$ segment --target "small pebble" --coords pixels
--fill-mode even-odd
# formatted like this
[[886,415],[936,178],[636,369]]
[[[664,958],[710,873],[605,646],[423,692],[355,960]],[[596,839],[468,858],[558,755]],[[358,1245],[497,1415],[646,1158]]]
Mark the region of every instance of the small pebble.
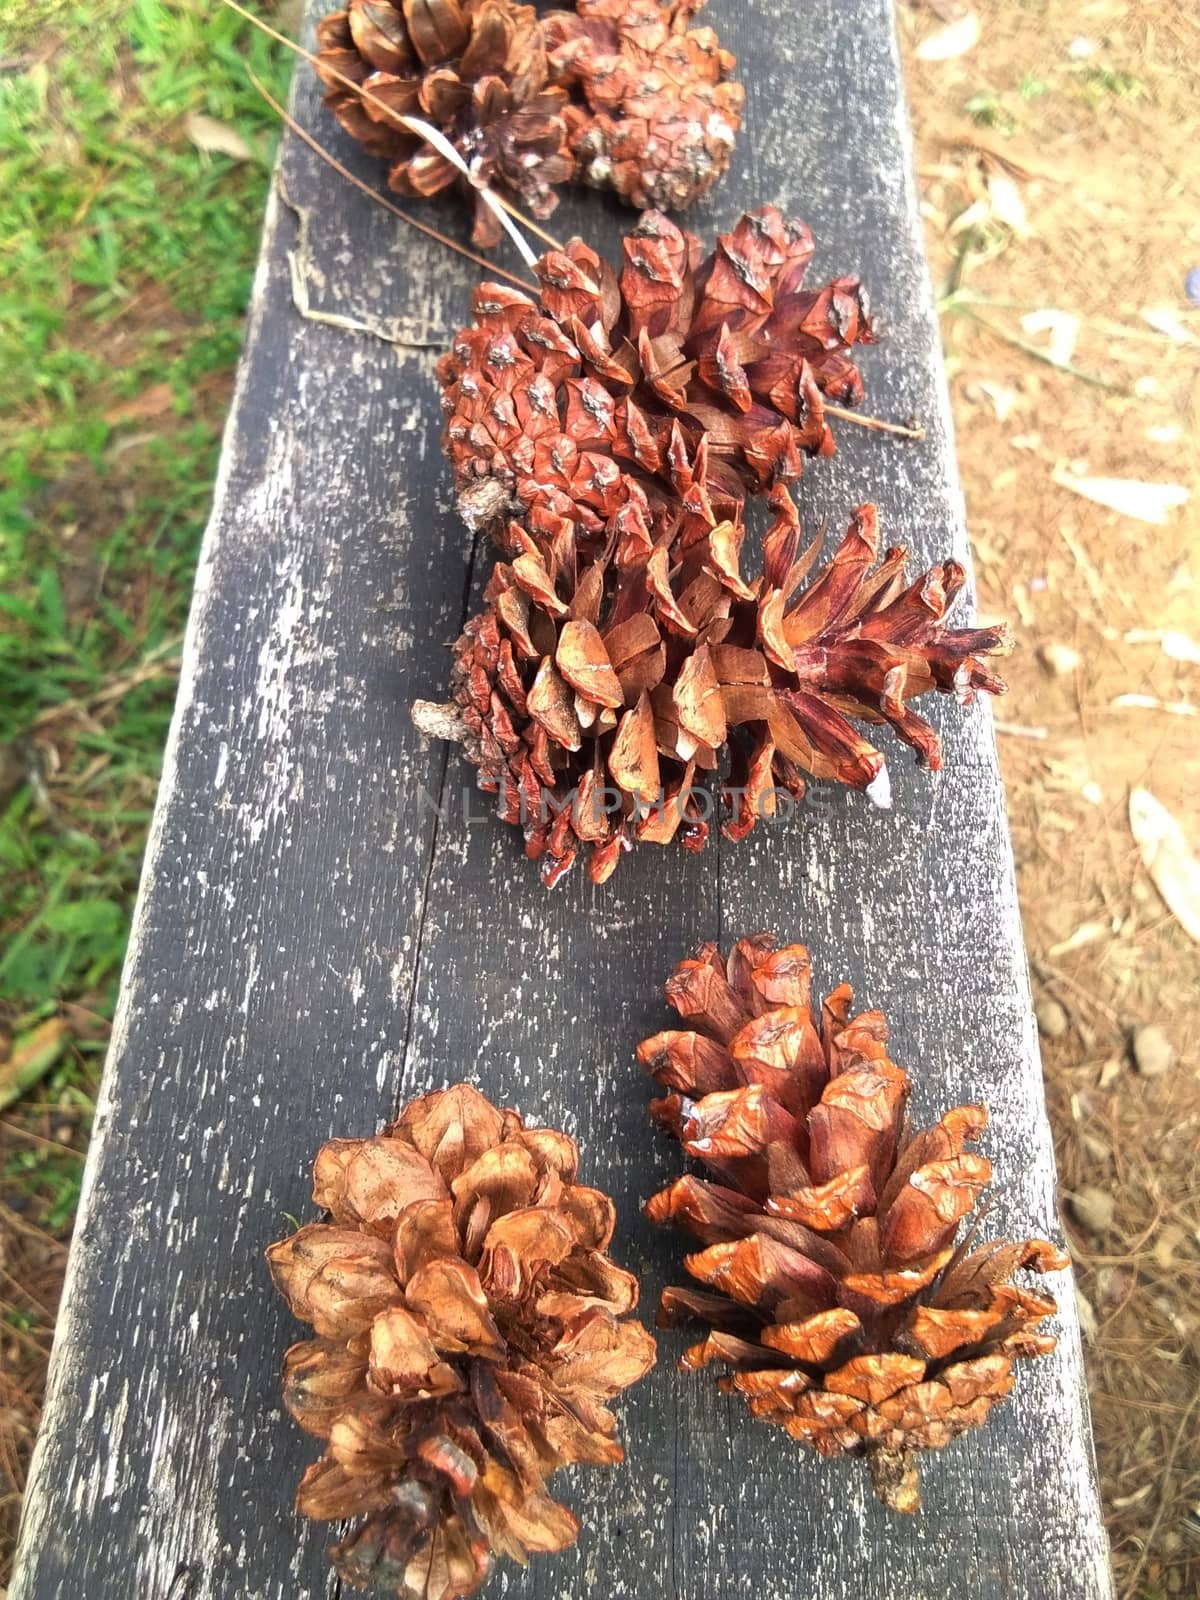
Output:
[[1085,1186],[1068,1197],[1071,1211],[1079,1223],[1092,1233],[1097,1235],[1107,1233],[1112,1227],[1115,1217],[1116,1208],[1115,1201],[1109,1192],[1094,1186]]
[[1075,1292],[1077,1311],[1083,1338],[1089,1343],[1094,1343],[1098,1335],[1098,1322],[1095,1311],[1090,1302],[1077,1285]]
[[1188,272],[1185,282],[1185,292],[1189,300],[1194,304],[1200,305],[1200,265]]
[[1048,1039],[1059,1039],[1069,1030],[1069,1018],[1065,1009],[1059,1002],[1048,996],[1036,1001],[1035,1012],[1039,1032]]
[[1131,1039],[1131,1050],[1135,1066],[1140,1075],[1147,1077],[1163,1076],[1169,1069],[1174,1057],[1173,1048],[1163,1029],[1155,1025],[1144,1025],[1135,1029]]
[[1120,1078],[1123,1068],[1121,1060],[1115,1057],[1106,1060],[1101,1067],[1098,1083],[1098,1087],[1102,1090],[1107,1090]]
[[1043,667],[1050,675],[1058,677],[1068,676],[1076,671],[1081,663],[1081,657],[1078,651],[1069,646],[1051,641],[1039,645],[1037,651],[1038,657]]

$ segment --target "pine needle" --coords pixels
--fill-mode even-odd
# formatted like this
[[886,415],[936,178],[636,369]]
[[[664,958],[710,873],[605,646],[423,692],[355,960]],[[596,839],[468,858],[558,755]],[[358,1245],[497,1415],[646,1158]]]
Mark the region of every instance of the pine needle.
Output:
[[[314,136],[304,129],[270,93],[253,72],[249,72],[250,81],[265,101],[277,114],[286,126],[336,172],[374,202],[417,230],[482,268],[491,276],[503,278],[522,289],[538,287],[533,282],[493,263],[405,212],[354,174],[321,145]],[[234,0],[221,0],[224,4],[233,5]]]
[[[235,0],[220,0],[223,4],[264,34],[283,46],[315,68],[318,64],[318,58],[302,46],[252,13]],[[383,113],[385,120],[394,122],[398,115],[381,99],[327,65],[322,68],[325,74],[333,78],[343,87]],[[493,200],[510,216],[554,248],[561,249],[562,245],[535,222],[507,201],[485,190],[486,197]],[[443,238],[403,213],[396,212],[407,221],[438,238]],[[365,185],[367,193],[375,193]],[[460,247],[450,245],[466,254]]]

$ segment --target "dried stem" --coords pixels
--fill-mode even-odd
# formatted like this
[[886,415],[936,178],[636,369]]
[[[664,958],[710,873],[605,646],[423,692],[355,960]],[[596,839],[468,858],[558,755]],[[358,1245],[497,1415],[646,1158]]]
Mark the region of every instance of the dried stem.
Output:
[[889,422],[823,401],[822,408],[824,413],[868,430],[885,433],[915,441],[922,441],[928,436],[924,426],[910,426]]
[[1138,1559],[1125,1590],[1125,1600],[1132,1600],[1138,1592],[1138,1582],[1157,1537],[1168,1503],[1167,1491],[1181,1445],[1185,1438],[1189,1436],[1189,1425],[1192,1414],[1200,1400],[1200,1389],[1192,1397],[1181,1419],[1167,1454],[1165,1464],[1159,1480],[1159,1503],[1149,1531],[1144,1539]]
[[440,703],[417,699],[410,708],[412,721],[422,738],[464,743],[468,737],[469,731],[455,702]]
[[917,1514],[921,1506],[918,1470],[912,1452],[879,1448],[869,1453],[869,1462],[875,1495],[890,1509],[907,1515]]
[[[251,83],[289,129],[316,153],[320,159],[374,202],[417,230],[472,262],[494,276],[501,277],[523,289],[537,287],[531,281],[509,271],[470,250],[402,210],[349,170],[304,129],[270,93],[253,72],[248,72]],[[232,0],[221,0],[226,4],[232,4]]]
[[535,221],[519,212],[511,203],[500,194],[493,192],[492,197],[498,205],[519,221],[529,231],[553,249],[562,251],[563,243],[543,228]]

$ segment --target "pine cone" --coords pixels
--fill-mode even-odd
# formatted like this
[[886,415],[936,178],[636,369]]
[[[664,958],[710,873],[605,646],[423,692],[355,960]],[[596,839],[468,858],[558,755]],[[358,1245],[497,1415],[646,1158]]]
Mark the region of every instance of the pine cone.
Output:
[[474,293],[475,324],[459,333],[438,369],[448,421],[443,444],[455,471],[461,510],[471,527],[492,525],[513,516],[575,521],[601,535],[632,501],[634,515],[678,496],[672,481],[680,448],[693,460],[707,446],[707,482],[719,510],[801,476],[802,455],[833,453],[821,395],[849,404],[862,400],[862,384],[850,350],[873,339],[864,290],[855,278],[840,278],[815,291],[801,288],[813,249],[810,230],[768,206],[743,218],[706,258],[698,241],[658,212],[648,212],[626,240],[620,277],[579,239],[539,260],[540,299],[488,282]]
[[570,1137],[551,1129],[528,1129],[516,1112],[498,1110],[470,1086],[460,1085],[411,1102],[393,1126],[376,1138],[331,1140],[316,1156],[313,1195],[330,1220],[307,1225],[266,1252],[274,1281],[297,1317],[312,1325],[317,1337],[288,1350],[283,1377],[285,1407],[303,1428],[326,1442],[325,1454],[305,1472],[296,1500],[301,1514],[322,1521],[366,1516],[366,1521],[330,1551],[339,1574],[352,1584],[388,1588],[411,1600],[448,1600],[475,1592],[500,1554],[524,1563],[528,1552],[559,1550],[575,1542],[579,1523],[545,1491],[547,1477],[567,1463],[610,1464],[624,1459],[614,1418],[603,1403],[645,1374],[655,1362],[654,1339],[634,1320],[619,1320],[637,1304],[638,1281],[607,1258],[615,1210],[604,1193],[575,1184],[579,1152]]
[[582,179],[598,188],[611,188],[635,208],[684,209],[701,197],[726,172],[741,123],[746,91],[740,83],[730,81],[737,62],[711,28],[689,28],[691,18],[706,0],[578,0],[576,11],[553,12],[543,21],[553,72],[572,92],[573,102],[567,113],[572,147]]
[[[941,766],[939,738],[907,702],[934,688],[969,702],[977,689],[997,694],[1005,688],[978,657],[1006,647],[1004,629],[953,629],[944,619],[966,580],[962,567],[950,560],[905,585],[906,549],[890,548],[879,565],[876,510],[861,506],[832,560],[802,589],[820,540],[800,556],[792,502],[780,495],[775,525],[766,537],[764,574],[751,585],[739,573],[742,526],[688,509],[665,541],[653,545],[640,525],[588,563],[572,537],[542,544],[514,523],[506,541],[523,553],[493,570],[482,614],[470,622],[456,647],[452,708],[414,707],[414,718],[426,733],[460,739],[504,820],[524,826],[528,850],[551,887],[571,867],[581,842],[592,845],[590,877],[602,883],[634,840],[704,847],[710,795],[699,787],[727,753],[728,776],[721,786],[727,838],[742,839],[762,816],[776,815],[782,796],[803,798],[807,774],[864,789],[882,806],[890,798],[885,757],[851,721],[887,722],[926,766]],[[704,480],[682,466],[676,484],[679,505],[704,507]]]
[[[328,87],[326,102],[344,128],[373,154],[390,163],[389,186],[405,196],[430,196],[461,180],[454,165],[419,136],[389,118],[384,108],[433,123],[449,138],[478,181],[542,219],[550,215],[558,202],[554,187],[572,178],[576,165],[568,144],[565,91],[552,82],[543,36],[534,7],[509,0],[350,0],[348,9],[328,15],[318,26],[317,72]],[[491,209],[476,195],[473,240],[488,249],[500,241],[500,225]],[[367,101],[346,87],[341,78],[362,86],[373,97]]]
[[752,1411],[827,1456],[866,1455],[879,1496],[896,1511],[920,1508],[915,1452],[938,1448],[979,1423],[1012,1388],[1014,1360],[1047,1354],[1056,1341],[1036,1329],[1056,1309],[1054,1299],[1011,1282],[1020,1267],[1046,1272],[1068,1266],[1068,1257],[1043,1240],[955,1245],[955,1235],[992,1175],[989,1161],[965,1150],[987,1126],[983,1107],[956,1107],[928,1132],[913,1133],[905,1113],[910,1078],[888,1058],[886,1021],[878,1011],[851,1016],[852,991],[840,985],[813,1014],[808,951],[761,934],[738,941],[726,963],[710,943],[679,965],[665,995],[687,1026],[643,1041],[637,1056],[668,1094],[652,1106],[653,1115],[717,1180],[683,1177],[648,1203],[645,1213],[656,1223],[677,1222],[705,1245],[684,1263],[703,1288],[664,1290],[658,1325],[696,1319],[713,1330],[679,1362],[688,1371],[718,1360],[732,1370],[719,1386],[745,1395]]

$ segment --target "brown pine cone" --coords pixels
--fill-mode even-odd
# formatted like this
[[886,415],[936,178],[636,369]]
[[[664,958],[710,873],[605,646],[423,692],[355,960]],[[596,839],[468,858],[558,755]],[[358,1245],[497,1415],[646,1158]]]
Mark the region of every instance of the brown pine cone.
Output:
[[730,81],[737,62],[711,28],[689,28],[690,21],[706,0],[577,0],[576,10],[552,12],[543,22],[554,76],[572,91],[573,101],[566,114],[580,178],[597,188],[613,188],[626,202],[640,209],[682,210],[697,200],[726,172],[740,125],[746,96],[742,84]]
[[462,513],[472,527],[502,525],[511,516],[575,522],[602,536],[631,502],[635,518],[678,496],[673,481],[681,449],[692,462],[707,447],[707,486],[718,511],[800,477],[803,455],[833,453],[821,396],[852,404],[862,399],[862,384],[850,350],[873,339],[864,290],[855,278],[840,278],[814,291],[801,288],[813,249],[810,230],[769,206],[748,215],[704,258],[699,242],[658,212],[648,212],[626,240],[620,277],[579,239],[539,260],[540,298],[491,282],[475,290],[475,324],[459,333],[438,369],[448,421],[442,444],[454,468]]
[[[565,91],[552,81],[544,40],[534,6],[507,0],[349,0],[348,9],[328,15],[319,25],[316,70],[328,87],[326,102],[347,132],[390,165],[389,185],[403,196],[431,196],[462,180],[457,168],[422,138],[388,117],[387,110],[428,121],[444,133],[470,168],[475,179],[540,218],[549,217],[558,202],[555,187],[573,177],[576,163],[568,144]],[[499,243],[501,229],[493,211],[476,195],[473,240],[484,249]],[[344,78],[370,92],[366,100],[345,86]]]
[[514,1111],[495,1109],[476,1089],[463,1084],[410,1102],[394,1126],[375,1138],[330,1140],[315,1159],[313,1198],[329,1214],[267,1250],[272,1277],[296,1316],[318,1336],[287,1351],[283,1373],[284,1403],[295,1420],[327,1446],[301,1480],[296,1508],[314,1520],[367,1519],[329,1552],[340,1575],[352,1584],[392,1589],[409,1600],[454,1600],[479,1588],[498,1554],[524,1563],[529,1552],[561,1550],[575,1541],[579,1523],[544,1488],[551,1473],[569,1463],[611,1464],[624,1459],[607,1401],[648,1372],[655,1359],[654,1339],[635,1321],[620,1319],[637,1304],[638,1282],[605,1254],[615,1224],[613,1203],[601,1192],[575,1183],[579,1152],[569,1136],[547,1128],[528,1129]]
[[726,962],[710,943],[679,965],[664,992],[686,1026],[643,1041],[637,1056],[667,1093],[651,1113],[717,1181],[685,1176],[647,1203],[650,1220],[679,1223],[703,1242],[684,1264],[703,1289],[670,1288],[661,1296],[659,1326],[695,1319],[712,1329],[679,1363],[690,1371],[717,1360],[731,1370],[719,1386],[745,1395],[752,1412],[828,1456],[866,1455],[878,1495],[895,1511],[920,1509],[915,1452],[940,1448],[966,1429],[978,1425],[1014,1385],[1013,1361],[1049,1353],[1056,1341],[1037,1328],[1057,1308],[1051,1296],[1012,1283],[1016,1270],[1059,1271],[1069,1259],[1046,1240],[994,1241],[970,1249],[973,1227],[956,1246],[956,1233],[992,1176],[988,1160],[965,1149],[987,1126],[984,1107],[956,1107],[925,1133],[912,1131],[905,1112],[910,1078],[887,1057],[887,1023],[878,1011],[852,1016],[852,991],[842,984],[813,1012],[808,951],[761,934],[738,941]]
[[[504,820],[524,827],[527,849],[551,887],[571,867],[580,844],[591,844],[590,877],[602,883],[634,841],[704,847],[710,796],[701,786],[727,755],[727,778],[720,783],[727,838],[745,838],[760,817],[775,815],[783,795],[802,799],[808,775],[864,789],[882,806],[891,797],[884,756],[854,723],[888,723],[927,767],[941,766],[938,736],[908,702],[933,689],[969,702],[976,691],[1003,693],[1004,685],[979,658],[1007,647],[1004,629],[951,629],[945,617],[966,580],[962,567],[950,560],[906,584],[904,547],[889,548],[879,566],[877,518],[873,505],[860,507],[833,559],[802,587],[821,539],[800,555],[794,509],[784,494],[766,544],[763,576],[748,584],[739,573],[742,527],[689,509],[659,544],[627,530],[589,562],[576,538],[541,543],[514,523],[506,538],[517,559],[496,566],[485,593],[486,609],[468,624],[456,647],[452,707],[414,707],[414,719],[427,734],[460,739]],[[704,506],[704,483],[681,464],[676,504]]]

